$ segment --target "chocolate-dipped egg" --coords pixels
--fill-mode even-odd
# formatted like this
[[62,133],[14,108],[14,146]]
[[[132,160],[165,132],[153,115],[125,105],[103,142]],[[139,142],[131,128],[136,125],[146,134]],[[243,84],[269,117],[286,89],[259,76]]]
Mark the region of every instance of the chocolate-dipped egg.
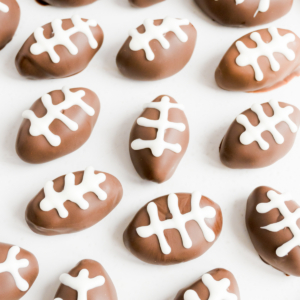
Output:
[[91,20],[81,19],[79,15],[75,15],[70,19],[56,19],[52,22],[40,27],[29,37],[20,50],[16,57],[15,61],[17,69],[21,75],[31,79],[44,79],[69,77],[78,73],[84,70],[102,45],[104,36],[101,28],[95,20]]
[[276,269],[288,275],[300,276],[300,205],[294,201],[294,199],[289,193],[281,193],[269,187],[262,186],[255,189],[250,195],[247,202],[246,217],[246,224],[249,235],[254,246],[260,257],[265,263],[270,265]]
[[138,80],[157,80],[172,76],[181,70],[189,61],[193,53],[196,44],[197,32],[193,25],[186,19],[179,19],[168,17],[167,18],[158,20],[146,19],[143,24],[136,29],[132,29],[129,33],[130,37],[127,39],[117,55],[116,62],[119,69],[122,74],[127,77]]
[[223,164],[230,168],[239,169],[248,169],[265,167],[271,165],[286,155],[291,149],[294,143],[300,124],[300,113],[299,109],[292,105],[274,100],[271,100],[269,103],[255,104],[249,109],[245,111],[234,120],[224,137],[221,143],[219,151],[221,160]]
[[200,280],[197,281],[187,288],[180,290],[174,300],[226,300],[240,300],[240,295],[238,285],[234,275],[230,272],[224,269],[215,269],[203,275]]
[[129,0],[130,4],[136,7],[145,8],[164,1],[165,0]]
[[290,10],[294,0],[287,0],[283,1],[279,0],[224,0],[220,1],[202,0],[194,0],[204,13],[205,13],[213,20],[223,25],[228,26],[247,27],[265,24],[276,20],[287,14]]
[[215,78],[219,87],[226,90],[234,91],[257,92],[265,92],[279,87],[285,84],[295,77],[300,75],[300,40],[297,35],[288,30],[271,27],[268,29],[263,29],[248,34],[239,39],[232,45],[224,56],[215,72]]
[[0,3],[0,50],[4,48],[12,39],[17,29],[20,19],[20,8],[16,0],[1,0]]
[[44,187],[29,203],[26,210],[26,221],[31,230],[38,234],[47,235],[56,235],[77,232],[88,228],[97,223],[109,214],[118,204],[121,201],[123,193],[122,185],[117,178],[107,173],[95,171],[93,167],[89,167],[84,171],[80,171],[59,177],[52,181],[47,182]]
[[189,128],[183,105],[178,104],[172,97],[166,96],[160,96],[150,103],[146,104],[145,109],[140,116],[135,122],[132,128],[130,136],[130,155],[134,166],[140,176],[144,179],[150,180],[159,183],[166,181],[172,176],[186,151],[189,140]]
[[38,263],[34,255],[27,251],[17,246],[10,245],[8,244],[0,243],[0,300],[17,300],[23,297],[29,290],[33,284],[37,277],[39,272],[39,268]]
[[60,7],[77,7],[91,4],[99,0],[43,0],[44,3],[47,4]]
[[219,236],[222,229],[223,222],[221,209],[215,202],[195,191],[193,194],[183,193],[172,194],[163,196],[151,201],[141,208],[125,231],[123,237],[125,245],[131,253],[143,261],[153,264],[169,265],[188,261],[197,258],[207,251],[215,242]]
[[101,264],[96,261],[90,259],[86,259],[81,261],[67,274],[65,273],[61,275],[59,279],[61,283],[55,296],[55,300],[117,300],[117,295],[116,290],[113,283],[111,279]]
[[16,151],[20,158],[29,163],[42,163],[50,161],[70,153],[76,150],[86,142],[91,134],[97,120],[100,110],[100,102],[96,94],[90,90],[85,88],[74,88],[70,89],[65,87],[61,90],[56,90],[44,95],[33,104],[29,110],[24,111],[22,115],[24,119],[19,130],[16,143]]

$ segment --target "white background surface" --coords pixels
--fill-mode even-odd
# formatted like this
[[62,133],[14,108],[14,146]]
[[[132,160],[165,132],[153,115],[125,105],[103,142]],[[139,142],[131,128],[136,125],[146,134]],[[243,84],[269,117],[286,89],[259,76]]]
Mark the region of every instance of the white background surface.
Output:
[[[1,103],[0,152],[0,205],[0,241],[17,245],[35,253],[40,265],[40,275],[23,300],[52,300],[59,285],[59,275],[70,270],[83,258],[95,259],[104,265],[115,285],[120,300],[172,300],[178,290],[196,281],[204,273],[217,267],[223,267],[232,271],[238,280],[243,300],[298,300],[300,291],[299,279],[287,277],[261,262],[250,241],[244,223],[246,199],[253,189],[261,185],[268,185],[282,192],[289,191],[294,195],[296,200],[300,200],[299,169],[300,138],[296,142],[294,148],[285,158],[268,168],[255,170],[231,170],[221,165],[218,156],[218,146],[229,125],[237,115],[256,102],[262,103],[274,98],[280,101],[285,101],[300,107],[299,78],[295,79],[283,88],[264,94],[252,94],[228,92],[219,89],[215,84],[213,74],[224,53],[234,41],[252,30],[221,27],[208,19],[191,0],[169,0],[146,9],[134,9],[124,0],[101,0],[89,6],[75,9],[66,9],[39,6],[34,0],[19,0],[22,14],[20,25],[13,40],[0,54],[0,99]],[[197,189],[221,205],[224,217],[224,226],[220,238],[209,251],[199,258],[184,264],[164,267],[145,264],[129,253],[124,246],[122,240],[123,231],[140,207],[156,197],[173,192],[191,192]],[[65,86],[90,88],[98,94],[103,108],[90,140],[77,151],[60,159],[41,165],[30,165],[20,160],[14,150],[15,139],[21,120],[21,113],[43,94]],[[89,229],[75,234],[50,237],[36,235],[26,225],[24,215],[27,204],[46,182],[66,173],[83,169],[92,164],[96,169],[114,174],[123,184],[124,196],[119,206],[101,222]],[[81,17],[96,19],[104,30],[105,36],[104,44],[87,69],[78,75],[67,79],[40,81],[30,81],[19,76],[14,65],[14,58],[22,44],[36,28],[58,18],[69,18],[74,13],[79,13]],[[160,94],[169,94],[185,106],[191,132],[190,142],[187,152],[173,177],[167,182],[159,185],[141,180],[133,168],[128,151],[128,140],[131,127],[136,117],[140,114],[143,104],[151,101]],[[181,72],[171,78],[156,82],[138,82],[126,79],[119,74],[115,62],[116,54],[128,35],[128,30],[141,24],[146,17],[157,19],[169,16],[188,18],[195,26],[198,32],[197,46],[190,62]],[[296,2],[288,15],[273,23],[278,27],[290,29],[300,35],[299,17],[300,1]]]

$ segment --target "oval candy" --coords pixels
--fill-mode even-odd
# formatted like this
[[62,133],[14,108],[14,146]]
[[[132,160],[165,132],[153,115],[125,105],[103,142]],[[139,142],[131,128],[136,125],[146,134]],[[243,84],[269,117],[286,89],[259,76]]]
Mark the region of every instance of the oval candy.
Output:
[[163,196],[151,201],[141,208],[125,231],[123,237],[125,245],[129,251],[139,259],[148,263],[166,265],[174,264],[188,261],[197,258],[207,251],[215,242],[219,236],[222,229],[223,220],[220,206],[208,198],[203,196],[198,192],[194,192],[193,194],[181,193],[172,194]]
[[53,181],[47,182],[45,186],[29,203],[26,210],[26,221],[31,230],[38,234],[47,235],[56,235],[77,232],[93,226],[109,214],[118,204],[121,200],[123,195],[122,185],[117,178],[107,173],[95,171],[93,167],[88,167],[86,170],[68,174],[57,178]]
[[[41,1],[47,4],[60,7],[77,7],[81,6],[88,5],[97,1],[98,0],[43,0]],[[40,1],[42,0],[38,0]]]
[[15,63],[18,71],[21,75],[31,79],[42,79],[63,78],[72,76],[84,70],[102,45],[104,36],[101,28],[95,20],[82,19],[79,15],[75,15],[70,19],[55,19],[54,21],[36,29],[36,31],[29,37],[20,50],[16,57]]
[[247,34],[235,42],[229,49],[224,56],[215,72],[215,78],[217,83],[220,88],[231,91],[260,92],[266,92],[277,88],[287,83],[295,77],[300,75],[300,39],[291,31],[274,27],[267,29],[263,29]]
[[205,13],[213,20],[225,26],[247,27],[260,25],[272,22],[280,18],[288,13],[292,6],[294,0],[287,0],[283,1],[279,0],[224,0],[220,1],[202,0],[194,0],[204,13]]
[[129,0],[130,4],[133,6],[143,8],[151,6],[164,1],[165,0]]
[[269,187],[262,186],[255,189],[250,195],[247,202],[246,217],[246,224],[249,235],[254,246],[260,257],[265,263],[286,274],[300,277],[300,208],[299,203],[295,202],[293,197],[287,193],[281,193]]
[[44,95],[33,104],[29,110],[24,111],[22,115],[24,119],[19,130],[16,143],[16,151],[20,158],[29,163],[42,163],[47,162],[68,154],[80,148],[89,138],[96,123],[100,110],[100,102],[96,94],[90,90],[85,88],[71,88],[65,87],[61,90],[56,90]]
[[127,39],[117,55],[116,62],[119,69],[122,74],[127,77],[138,80],[156,80],[169,77],[180,71],[189,61],[193,53],[196,44],[197,32],[193,25],[186,19],[179,19],[168,17],[160,20],[145,19],[144,24],[135,29],[130,30],[128,39]]
[[86,259],[79,262],[68,274],[64,273],[59,278],[61,283],[55,296],[55,300],[117,300],[117,295],[116,290],[113,283],[111,279],[101,264],[96,261],[90,259]]
[[294,143],[300,124],[300,113],[299,109],[292,105],[274,100],[271,100],[269,103],[255,104],[236,118],[229,128],[222,141],[219,149],[221,162],[229,168],[238,169],[247,169],[267,167],[285,156],[291,149]]
[[150,103],[146,104],[145,109],[140,116],[135,122],[132,128],[130,136],[130,155],[134,166],[140,176],[144,179],[150,180],[159,183],[166,181],[172,176],[186,151],[189,140],[189,127],[187,119],[184,113],[184,107],[176,102],[172,97],[166,96],[159,96]]
[[204,274],[201,279],[197,281],[187,288],[180,290],[174,300],[224,300],[222,299],[231,300],[240,300],[240,294],[237,282],[233,274],[227,270],[218,268]]
[[0,3],[0,50],[4,48],[12,39],[16,31],[19,24],[20,18],[20,8],[16,0],[1,0]]
[[23,297],[29,290],[35,281],[37,277],[39,272],[39,268],[38,263],[34,255],[27,251],[19,247],[3,243],[0,243],[0,299],[7,300],[17,300]]

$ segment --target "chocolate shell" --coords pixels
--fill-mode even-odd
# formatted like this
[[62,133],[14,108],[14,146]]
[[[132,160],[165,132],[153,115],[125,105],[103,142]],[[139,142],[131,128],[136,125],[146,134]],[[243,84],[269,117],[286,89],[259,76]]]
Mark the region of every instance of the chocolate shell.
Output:
[[150,103],[146,104],[145,109],[140,116],[135,122],[131,130],[129,147],[131,159],[136,170],[142,178],[156,182],[161,183],[167,180],[172,176],[186,151],[189,140],[189,128],[187,119],[183,111],[184,107],[176,102],[172,97],[166,96],[160,96]]
[[288,30],[271,27],[272,28],[259,30],[248,34],[239,39],[231,46],[221,61],[215,73],[215,78],[219,87],[226,90],[234,91],[257,92],[265,92],[279,87],[285,84],[295,77],[300,75],[300,39],[292,32]]
[[151,201],[141,208],[125,231],[123,237],[125,245],[131,253],[141,260],[151,264],[166,265],[175,264],[188,261],[196,258],[200,256],[208,250],[212,246],[219,236],[222,229],[223,220],[220,206],[197,191],[192,194],[182,193],[171,194],[163,196]]
[[[112,281],[107,273],[100,263],[96,261],[87,259],[81,261],[67,274],[62,274],[60,277],[60,281],[61,283],[55,296],[55,300],[77,300],[81,299],[96,300],[117,300],[117,295],[116,290]],[[78,298],[80,294],[81,298]]]
[[164,1],[165,0],[129,0],[130,4],[136,7],[144,8],[147,7],[151,6]]
[[286,1],[278,0],[224,0],[220,1],[202,0],[194,0],[202,10],[206,14],[213,20],[225,26],[247,27],[265,24],[275,21],[288,13],[292,6],[294,0],[284,0]]
[[200,280],[199,280],[187,288],[180,290],[174,300],[219,300],[223,299],[230,300],[240,300],[240,295],[238,285],[234,275],[230,272],[224,269],[215,269],[203,275]]
[[23,297],[29,290],[33,284],[37,277],[39,272],[39,268],[38,263],[34,255],[27,251],[17,246],[10,245],[8,244],[0,243],[0,300],[17,300]]
[[236,118],[229,128],[220,145],[220,158],[223,164],[230,168],[237,169],[249,169],[266,167],[274,163],[286,155],[292,149],[300,123],[300,113],[299,109],[292,105],[285,103],[272,100],[269,103],[255,104]]
[[26,221],[31,230],[38,234],[47,235],[56,235],[77,232],[89,228],[97,223],[109,214],[118,204],[121,200],[123,195],[122,185],[117,178],[107,173],[95,171],[93,167],[89,167],[84,171],[80,171],[59,177],[52,181],[47,182],[44,187],[29,203],[26,210]]
[[118,68],[123,75],[130,78],[138,80],[157,80],[172,76],[181,70],[189,61],[193,53],[196,44],[197,32],[193,25],[186,19],[179,19],[168,17],[167,18],[158,20],[146,19],[143,24],[136,29],[132,29],[129,33],[130,37],[125,42],[118,54],[116,60]]
[[43,0],[43,2],[45,2],[47,4],[60,7],[77,7],[81,6],[88,5],[98,0]]
[[1,0],[0,3],[0,50],[4,48],[12,39],[17,29],[20,19],[20,8],[18,4],[15,0]]
[[254,246],[260,257],[265,263],[270,265],[276,269],[288,275],[300,276],[300,205],[294,201],[292,196],[286,193],[283,194],[269,187],[262,186],[255,189],[250,195],[247,202],[246,219],[246,224],[249,235]]
[[102,45],[104,36],[102,30],[95,20],[81,19],[78,15],[74,15],[71,19],[63,19],[65,20],[56,19],[52,22],[40,27],[29,37],[20,50],[16,57],[16,66],[20,74],[30,79],[39,79],[62,78],[74,75],[84,70]]
[[32,105],[30,109],[23,112],[24,119],[19,130],[16,143],[16,151],[20,158],[29,163],[42,163],[47,162],[68,154],[80,148],[88,139],[91,134],[97,120],[100,110],[100,101],[95,93],[85,88],[75,88],[71,89],[64,87],[63,89],[50,92],[39,99]]

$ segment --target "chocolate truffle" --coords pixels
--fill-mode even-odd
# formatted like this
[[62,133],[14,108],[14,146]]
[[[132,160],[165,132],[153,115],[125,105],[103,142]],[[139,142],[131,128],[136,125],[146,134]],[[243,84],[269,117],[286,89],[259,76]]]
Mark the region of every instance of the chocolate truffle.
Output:
[[131,159],[139,175],[144,179],[150,180],[159,183],[166,181],[172,176],[186,151],[189,140],[189,128],[183,105],[178,104],[172,97],[166,96],[160,96],[150,103],[146,104],[145,109],[140,116],[135,122],[131,130],[129,147]]
[[103,42],[103,31],[95,20],[91,20],[81,19],[78,15],[74,15],[71,19],[63,19],[65,20],[55,19],[54,21],[36,29],[36,30],[27,40],[22,47],[17,55],[15,63],[20,74],[30,79],[38,79],[61,78],[72,76],[84,70],[100,48]]
[[234,275],[230,272],[224,269],[215,269],[203,275],[200,280],[199,280],[187,288],[180,290],[175,298],[175,300],[236,300],[240,300],[240,295],[238,285]]
[[153,5],[164,1],[165,0],[129,0],[130,4],[136,7],[140,7],[143,8],[148,7]]
[[100,263],[96,261],[88,259],[86,259],[79,262],[68,274],[64,273],[59,278],[61,283],[55,296],[55,300],[101,300],[117,300],[117,295],[116,290],[112,281],[107,273]]
[[286,193],[281,193],[269,187],[262,186],[255,189],[248,198],[246,214],[246,224],[249,235],[253,244],[261,259],[268,264],[287,275],[300,276],[300,208],[299,204],[295,202],[290,194]]
[[70,89],[65,87],[61,90],[57,90],[44,95],[33,104],[29,110],[24,111],[22,115],[24,119],[19,130],[16,143],[16,149],[17,153],[21,159],[29,163],[42,163],[47,162],[68,154],[76,150],[86,142],[91,134],[97,120],[100,109],[100,101],[95,93],[85,88],[76,88]]
[[0,3],[0,50],[4,48],[12,39],[17,29],[20,19],[20,8],[18,4],[15,0],[1,0]]
[[135,29],[130,30],[129,37],[125,42],[118,54],[116,60],[118,68],[123,75],[136,80],[157,80],[172,76],[181,70],[189,61],[194,51],[197,35],[196,28],[186,19],[179,19],[168,17],[163,20],[159,20],[145,19],[144,24]]
[[208,250],[212,246],[219,236],[222,229],[223,222],[221,209],[215,202],[195,191],[193,194],[183,193],[172,194],[163,196],[151,201],[141,208],[125,231],[123,237],[125,245],[131,253],[143,261],[153,264],[167,265],[185,262],[196,258],[200,256]]
[[292,149],[300,123],[300,111],[295,106],[274,100],[271,100],[269,103],[255,104],[249,109],[245,111],[234,120],[222,141],[220,147],[220,158],[223,164],[230,168],[239,169],[248,169],[265,167],[271,165],[286,155]]
[[234,91],[257,92],[265,92],[279,87],[285,84],[295,77],[300,75],[300,39],[291,31],[282,29],[278,29],[273,26],[268,29],[263,29],[247,34],[235,42],[229,49],[221,61],[215,73],[215,78],[219,87],[226,90]]
[[33,284],[37,277],[39,272],[39,268],[38,263],[34,255],[27,251],[17,246],[10,245],[8,244],[0,243],[0,300],[17,300],[21,298],[26,294]]
[[43,0],[43,2],[45,2],[47,4],[60,7],[77,7],[87,5],[99,0]]
[[44,235],[54,235],[71,233],[83,230],[92,226],[97,223],[110,213],[118,204],[122,200],[123,191],[121,183],[113,176],[107,173],[95,171],[93,167],[88,167],[86,170],[68,174],[47,182],[44,187],[29,203],[26,210],[26,221],[29,227],[36,233]]
[[224,0],[220,1],[208,0],[194,0],[204,13],[205,13],[213,20],[225,26],[247,27],[260,25],[272,22],[280,18],[289,12],[293,4],[293,0]]

